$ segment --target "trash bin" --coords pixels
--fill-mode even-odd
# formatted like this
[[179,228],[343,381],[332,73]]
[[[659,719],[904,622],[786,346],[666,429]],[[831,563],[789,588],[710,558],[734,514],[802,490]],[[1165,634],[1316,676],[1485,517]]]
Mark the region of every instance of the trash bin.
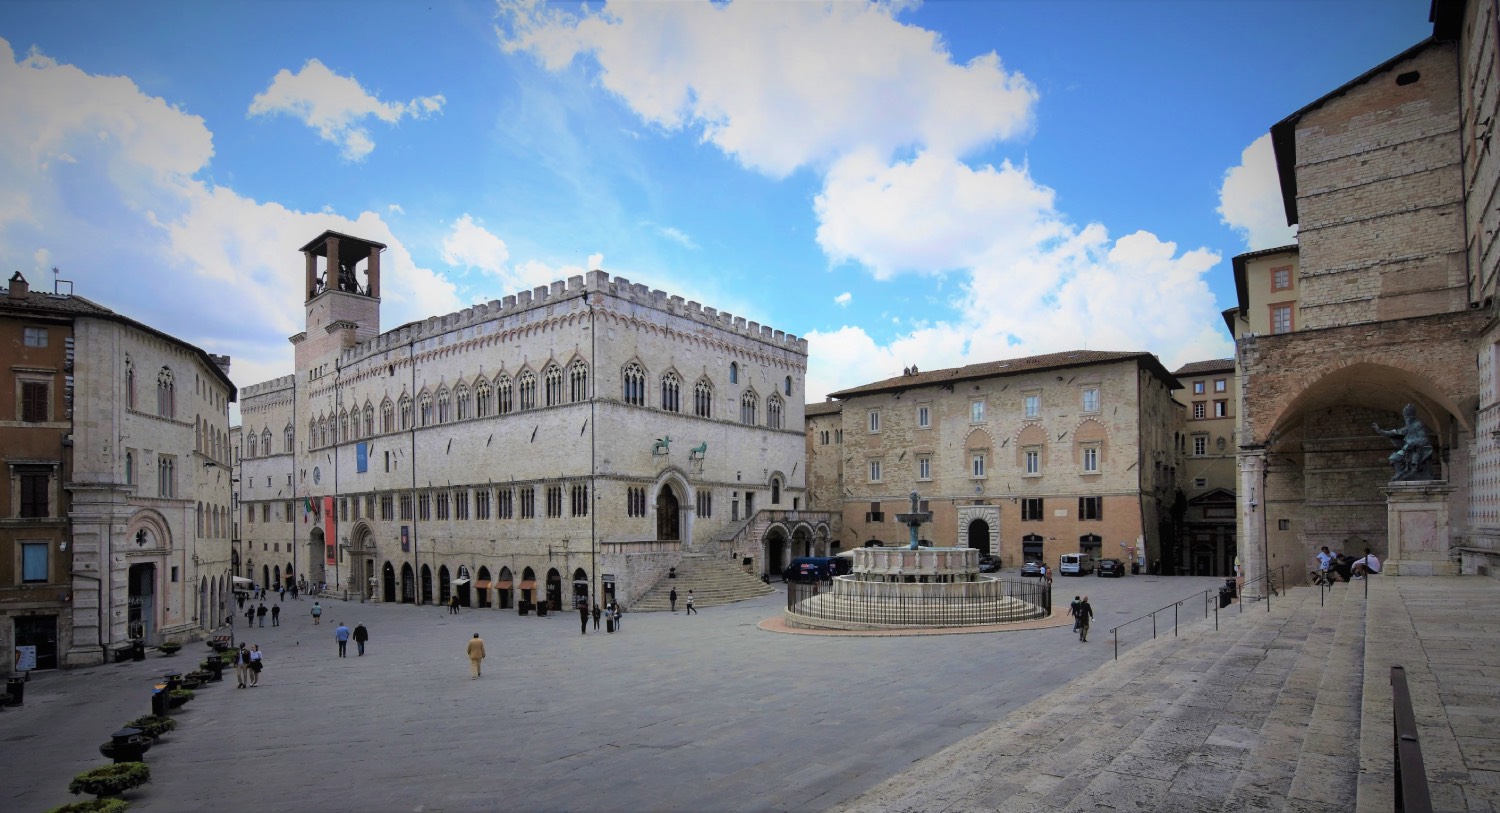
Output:
[[169,708],[167,700],[168,696],[165,689],[153,689],[151,697],[151,707],[152,715],[157,716],[168,716]]
[[547,603],[544,601],[536,604],[536,613],[538,617],[545,617],[547,614]]
[[7,686],[6,691],[11,698],[10,705],[20,706],[23,702],[26,679],[25,677],[12,677],[7,680]]
[[530,606],[529,602],[523,600],[523,601],[518,602],[518,615],[524,616],[529,614]]
[[1234,596],[1233,592],[1230,588],[1226,587],[1219,590],[1219,608],[1227,608],[1232,602]]
[[135,639],[132,643],[132,661],[145,661],[145,645],[143,639]]
[[1228,591],[1231,597],[1237,597],[1237,582],[1234,578],[1225,579],[1225,584],[1224,589]]
[[1131,575],[1139,575],[1140,571],[1140,567],[1139,562],[1131,562]]

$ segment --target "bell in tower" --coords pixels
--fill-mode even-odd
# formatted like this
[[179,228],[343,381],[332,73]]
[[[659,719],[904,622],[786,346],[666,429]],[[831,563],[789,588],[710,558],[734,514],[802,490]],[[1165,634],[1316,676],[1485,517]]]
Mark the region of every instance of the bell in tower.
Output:
[[[326,231],[301,249],[305,257],[307,302],[328,291],[360,295],[378,299],[380,295],[380,254],[386,245],[330,231]],[[359,285],[358,268],[364,262],[365,285]],[[320,269],[319,257],[325,261]]]
[[306,330],[292,337],[299,371],[325,368],[336,360],[339,354],[378,335],[380,320],[381,253],[386,245],[327,230],[301,249],[305,259]]

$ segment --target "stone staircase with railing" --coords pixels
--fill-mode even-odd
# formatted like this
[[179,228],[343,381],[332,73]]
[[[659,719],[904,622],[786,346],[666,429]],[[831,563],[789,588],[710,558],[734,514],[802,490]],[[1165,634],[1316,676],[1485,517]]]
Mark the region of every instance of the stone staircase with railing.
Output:
[[[1254,603],[1220,613],[1220,630],[1203,623],[1184,628],[1183,634],[1140,644],[1113,661],[1022,708],[987,731],[945,749],[839,808],[843,811],[995,811],[1287,811],[1314,813],[1354,810],[1358,787],[1366,606],[1361,588],[1346,583],[1325,594],[1305,586],[1273,599],[1270,609]],[[1108,630],[1098,628],[1095,640],[1109,646]]]
[[628,612],[666,611],[670,609],[670,592],[675,587],[679,595],[678,609],[683,611],[685,598],[690,588],[694,594],[696,609],[726,604],[765,595],[774,592],[773,588],[755,576],[745,572],[741,566],[727,559],[700,553],[684,553],[678,563],[676,578],[663,578],[644,595],[627,608]]

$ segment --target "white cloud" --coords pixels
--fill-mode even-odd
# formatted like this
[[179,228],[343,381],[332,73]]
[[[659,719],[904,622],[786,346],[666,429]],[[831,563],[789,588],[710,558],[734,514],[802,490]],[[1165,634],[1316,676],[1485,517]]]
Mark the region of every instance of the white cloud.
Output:
[[390,214],[405,214],[404,208],[399,205],[400,204],[392,204],[388,205],[387,209]]
[[599,11],[575,13],[534,0],[502,5],[502,47],[532,53],[550,70],[560,70],[585,55],[597,62],[599,82],[645,121],[667,130],[691,130],[745,166],[776,178],[806,167],[822,174],[822,189],[814,200],[818,245],[833,263],[855,263],[880,281],[911,273],[935,278],[956,318],[919,324],[882,343],[857,325],[811,333],[810,395],[893,375],[914,362],[928,369],[1078,347],[1156,351],[1170,361],[1226,356],[1229,345],[1203,276],[1219,259],[1206,249],[1180,252],[1175,244],[1144,231],[1111,240],[1104,225],[1077,226],[1055,208],[1056,195],[1020,165],[972,166],[963,157],[993,142],[1028,134],[1037,94],[1029,79],[1005,70],[994,53],[957,65],[935,33],[898,22],[903,3],[608,3]]
[[847,307],[852,299],[852,294],[849,292],[843,292],[834,297],[834,302],[841,307]]
[[674,227],[667,226],[656,229],[660,235],[690,250],[696,250],[698,247],[689,235]]
[[1231,227],[1244,239],[1247,249],[1251,251],[1282,246],[1296,242],[1296,228],[1287,224],[1270,133],[1255,140],[1243,151],[1240,164],[1227,170],[1219,192],[1220,204],[1217,210],[1223,223]]
[[418,97],[409,102],[384,102],[369,93],[351,76],[340,76],[316,59],[310,59],[297,74],[283,68],[276,74],[267,90],[255,96],[247,114],[252,116],[284,113],[294,116],[318,132],[322,139],[341,146],[346,159],[360,161],[374,149],[375,144],[363,121],[372,117],[388,124],[396,124],[403,118],[423,119],[441,111],[446,99],[441,95]]
[[17,62],[8,42],[0,38],[0,105],[20,117],[0,130],[0,212],[0,256],[28,256],[58,265],[77,293],[181,339],[233,357],[232,379],[242,385],[292,371],[288,336],[302,329],[303,263],[296,249],[325,229],[360,235],[389,245],[383,260],[383,315],[387,327],[460,307],[453,284],[416,264],[403,244],[376,213],[366,212],[355,217],[295,211],[272,202],[254,201],[225,186],[211,186],[196,177],[213,155],[212,136],[202,120],[145,94],[127,78],[94,76],[34,53]]
[[530,50],[547,68],[559,71],[579,55],[591,54],[600,66],[600,84],[622,98],[644,121],[669,130],[696,128],[704,139],[748,166],[775,177],[838,157],[854,145],[868,146],[883,156],[911,146],[929,146],[958,155],[1029,129],[1036,90],[1024,76],[1005,70],[993,52],[956,65],[936,33],[896,21],[900,7],[877,3],[607,3],[598,14],[575,15],[535,0],[502,4],[501,45],[509,50]]
[[502,276],[506,273],[506,264],[509,258],[509,251],[504,241],[477,223],[466,213],[455,222],[442,244],[442,259],[452,265],[477,268],[491,275]]

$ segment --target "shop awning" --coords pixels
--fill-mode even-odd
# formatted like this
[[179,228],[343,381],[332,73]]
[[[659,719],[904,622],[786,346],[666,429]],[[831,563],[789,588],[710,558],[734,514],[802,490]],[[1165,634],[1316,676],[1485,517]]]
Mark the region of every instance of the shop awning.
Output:
[[232,578],[234,583],[239,584],[251,584],[252,580],[248,578],[233,576]]
[[511,589],[514,583],[510,580],[501,580],[493,582],[493,587],[497,589]]
[[534,589],[536,584],[535,580],[523,580],[519,585],[519,589],[526,590],[530,590]]
[[491,580],[479,580],[474,583],[474,587],[477,589],[488,589],[491,585]]
[[457,579],[453,581],[453,585],[458,586],[469,584],[470,580],[465,578],[466,579]]

